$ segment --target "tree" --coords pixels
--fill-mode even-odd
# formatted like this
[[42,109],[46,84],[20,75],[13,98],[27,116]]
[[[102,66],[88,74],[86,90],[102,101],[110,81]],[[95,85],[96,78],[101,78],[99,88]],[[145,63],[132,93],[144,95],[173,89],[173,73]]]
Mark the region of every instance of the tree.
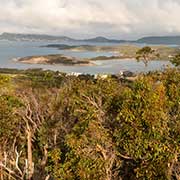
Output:
[[144,47],[140,49],[136,52],[136,58],[138,62],[141,60],[142,60],[146,67],[148,64],[149,60],[155,58],[155,57],[159,57],[159,54],[156,53],[155,50],[148,46],[147,46],[145,47]]
[[177,67],[180,66],[180,53],[176,55],[171,59],[171,61],[170,62]]
[[8,76],[0,75],[0,179],[4,180],[6,179],[29,180],[33,179],[44,180],[56,179],[59,180],[119,180],[155,179],[164,180],[171,180],[180,179],[180,79],[180,68],[169,68],[162,72],[151,72],[145,75],[139,75],[137,79],[133,82],[125,81],[121,81],[111,77],[95,80],[90,77],[83,78],[69,77],[62,77],[49,73],[38,73],[21,76]]
[[[121,170],[125,173],[123,179],[156,179],[157,176],[159,180],[160,179],[167,179],[168,163],[170,164],[175,155],[174,152],[174,147],[168,139],[168,122],[169,118],[167,113],[168,111],[167,107],[166,90],[163,84],[159,83],[153,82],[153,79],[145,77],[133,83],[133,88],[124,91],[124,100],[116,120],[119,121],[119,125],[115,131],[115,136],[117,139],[117,147],[120,153],[127,156],[131,158],[130,160],[124,160],[125,167]],[[135,177],[131,177],[133,173],[135,173]]]

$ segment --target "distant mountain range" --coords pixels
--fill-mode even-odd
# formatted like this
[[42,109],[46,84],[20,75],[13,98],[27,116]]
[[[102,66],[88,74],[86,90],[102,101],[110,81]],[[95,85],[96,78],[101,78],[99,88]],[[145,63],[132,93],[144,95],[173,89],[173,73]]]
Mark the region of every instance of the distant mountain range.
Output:
[[6,33],[6,32],[0,35],[0,37],[1,40],[18,41],[74,41],[74,39],[64,36],[53,36],[49,35],[33,34],[22,34],[10,33]]
[[25,34],[7,33],[6,32],[0,35],[0,40],[19,41],[40,41],[59,42],[79,42],[83,42],[102,43],[134,43],[153,44],[157,44],[176,45],[180,45],[180,36],[158,36],[144,37],[140,39],[134,41],[110,39],[103,37],[100,36],[95,38],[87,39],[75,39],[65,36],[54,36],[50,35],[32,34]]
[[128,42],[126,40],[122,40],[108,39],[104,37],[99,36],[99,37],[94,38],[90,39],[85,39],[80,41],[93,42],[107,43],[123,43]]
[[0,35],[0,40],[18,41],[58,41],[56,42],[63,41],[76,41],[91,42],[108,43],[122,43],[127,42],[124,40],[120,40],[108,39],[104,37],[98,37],[90,39],[82,39],[84,40],[70,38],[66,36],[58,36],[35,34],[22,34],[10,33],[6,33],[6,32]]
[[136,42],[139,43],[156,44],[160,44],[175,45],[180,45],[180,36],[153,36],[149,37],[145,37],[137,40]]

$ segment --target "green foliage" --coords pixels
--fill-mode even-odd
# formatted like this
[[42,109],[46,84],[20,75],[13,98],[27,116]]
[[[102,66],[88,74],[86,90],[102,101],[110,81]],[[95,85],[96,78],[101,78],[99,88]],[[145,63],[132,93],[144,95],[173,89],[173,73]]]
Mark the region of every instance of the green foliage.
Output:
[[[130,157],[135,161],[137,166],[134,170],[136,173],[136,178],[145,177],[148,179],[154,179],[154,177],[160,177],[165,178],[166,169],[168,160],[167,157],[171,157],[171,149],[168,143],[166,145],[166,140],[168,136],[168,123],[167,125],[168,118],[166,108],[165,89],[163,85],[159,84],[155,85],[151,80],[145,79],[141,79],[134,83],[134,89],[128,89],[124,92],[125,94],[123,95],[125,99],[123,102],[122,109],[117,117],[117,120],[121,128],[116,130],[115,135],[117,139],[117,144],[120,154],[124,154]],[[153,171],[153,174],[149,173]]]
[[175,66],[177,67],[180,66],[180,54],[175,55],[173,58],[172,58],[170,62]]
[[9,76],[1,75],[0,73],[0,84],[1,86],[8,83],[10,80]]
[[146,67],[148,64],[149,60],[153,59],[155,57],[159,57],[159,54],[155,52],[155,50],[148,46],[146,46],[140,49],[136,52],[136,58],[138,62],[141,60],[142,60]]
[[[125,180],[148,179],[173,180],[180,176],[179,172],[180,140],[180,73],[178,69],[168,69],[163,72],[156,72],[145,75],[139,75],[139,78],[133,82],[124,83],[110,77],[106,79],[94,80],[91,76],[83,77],[66,77],[61,74],[48,71],[35,71],[31,70],[20,76],[11,77],[11,81],[2,76],[0,99],[0,159],[4,158],[5,151],[10,159],[7,164],[16,174],[20,174],[18,170],[11,162],[15,163],[17,157],[13,147],[17,147],[18,152],[22,152],[19,161],[19,167],[23,170],[25,166],[25,159],[27,159],[27,131],[31,130],[32,134],[32,153],[35,171],[33,175],[34,179],[44,179],[48,177],[53,180],[116,180],[121,179]],[[14,91],[8,91],[9,83],[13,87]],[[8,177],[5,170],[1,171],[5,178]],[[27,118],[29,125],[29,129],[27,127]],[[7,87],[6,91],[2,90]]]
[[[19,118],[15,113],[16,109],[20,107],[21,107],[22,104],[21,103],[16,97],[8,95],[1,95],[0,98],[0,148],[3,152],[3,150],[5,151],[8,149],[10,149],[14,142],[14,138],[20,133],[20,129],[22,124]],[[0,155],[1,157],[1,153],[0,151]]]

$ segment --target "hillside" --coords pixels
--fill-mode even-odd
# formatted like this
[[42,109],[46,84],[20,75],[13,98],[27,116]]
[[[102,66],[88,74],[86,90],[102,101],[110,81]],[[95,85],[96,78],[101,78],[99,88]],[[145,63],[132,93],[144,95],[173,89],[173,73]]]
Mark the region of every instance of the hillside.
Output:
[[2,70],[0,76],[0,180],[11,180],[100,180],[139,180],[143,179],[150,180],[172,180],[179,179],[180,175],[179,169],[180,165],[180,145],[179,141],[180,137],[180,90],[180,69],[168,69],[162,72],[155,72],[144,75],[139,75],[135,81],[129,81],[113,76],[109,76],[105,78],[98,77],[96,79],[89,75],[71,76],[59,72],[43,71],[39,69],[23,70]]

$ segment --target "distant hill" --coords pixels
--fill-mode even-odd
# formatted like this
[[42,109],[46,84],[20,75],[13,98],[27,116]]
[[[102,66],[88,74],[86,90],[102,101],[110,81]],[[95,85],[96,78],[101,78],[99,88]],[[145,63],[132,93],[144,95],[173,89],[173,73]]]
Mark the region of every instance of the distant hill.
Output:
[[137,40],[136,42],[139,43],[154,44],[159,44],[174,45],[180,45],[180,36],[153,36],[149,37],[145,37]]
[[0,35],[0,40],[19,41],[41,41],[60,42],[83,42],[102,43],[138,43],[155,44],[174,45],[180,45],[180,36],[158,36],[144,37],[134,41],[111,39],[106,38],[101,36],[89,39],[75,39],[65,36],[58,36],[35,34],[24,34],[10,33],[6,33],[6,32]]
[[123,43],[128,42],[124,40],[120,40],[108,39],[104,37],[99,36],[99,37],[94,38],[90,39],[85,39],[81,41],[92,42],[99,42],[102,43],[100,42],[105,43],[107,42],[112,43]]
[[24,34],[8,33],[7,34],[6,32],[1,35],[0,36],[0,40],[18,41],[52,41],[56,42],[63,41],[69,41],[88,42],[106,43],[123,43],[127,41],[122,40],[118,40],[108,39],[104,37],[98,37],[90,39],[76,39],[70,38],[66,36],[55,36],[49,35],[33,34]]
[[33,34],[24,34],[8,33],[2,33],[4,34],[0,35],[0,39],[12,41],[74,41],[74,39],[64,36],[53,36],[49,35]]

